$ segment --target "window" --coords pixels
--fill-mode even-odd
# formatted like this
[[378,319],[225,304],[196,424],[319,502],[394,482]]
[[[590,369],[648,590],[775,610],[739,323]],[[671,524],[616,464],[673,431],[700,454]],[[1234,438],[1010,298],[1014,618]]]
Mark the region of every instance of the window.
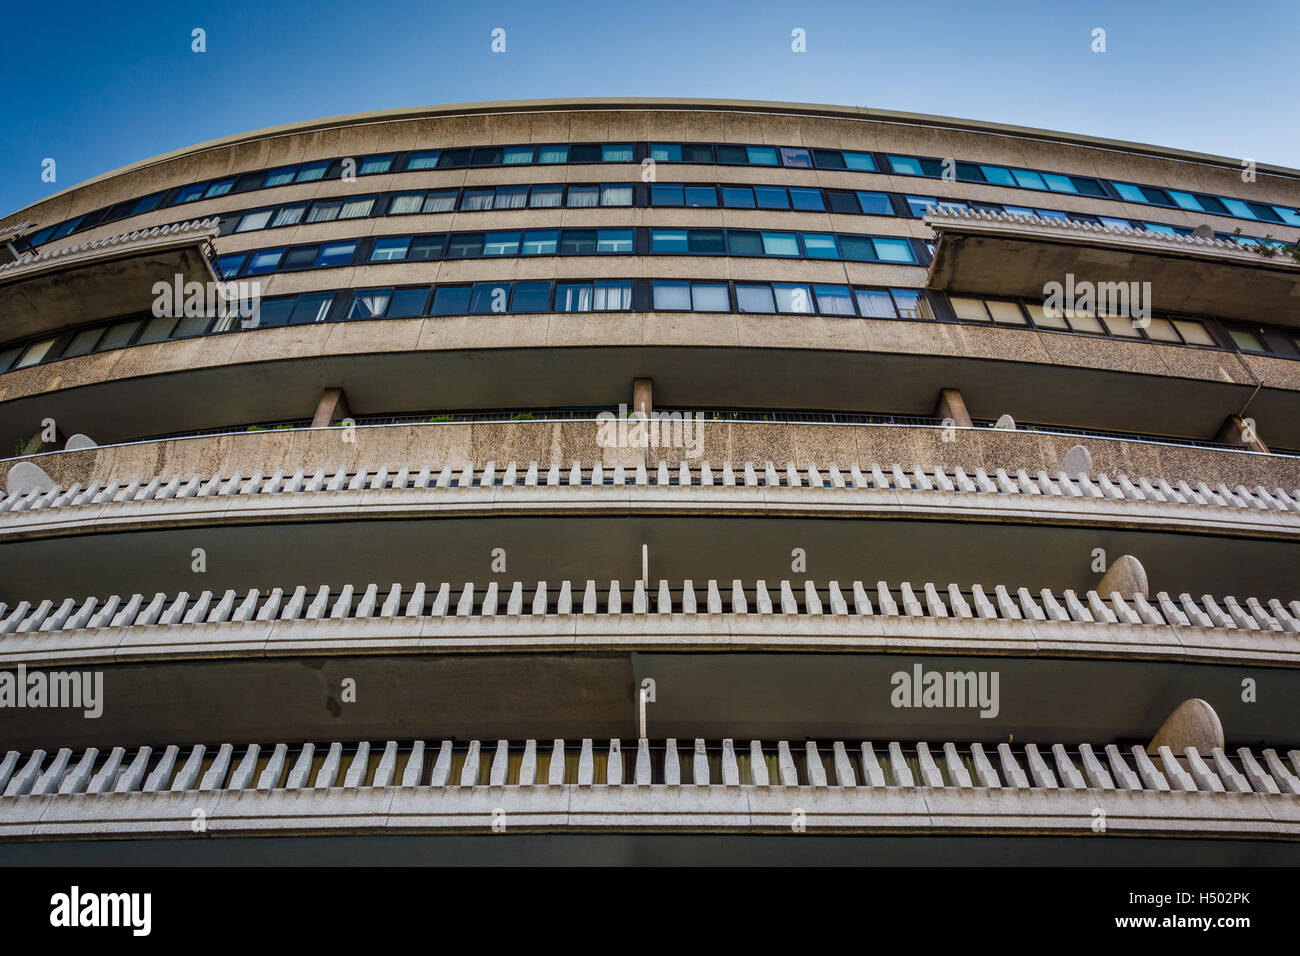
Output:
[[521,209],[527,206],[529,187],[525,186],[503,186],[497,188],[492,208],[499,209]]
[[274,228],[298,224],[301,220],[307,208],[306,202],[289,206],[279,207],[269,227]]
[[599,253],[615,253],[620,254],[633,252],[633,232],[630,228],[625,230],[598,230],[597,251]]
[[469,310],[471,314],[481,314],[504,313],[508,311],[508,305],[510,289],[509,285],[504,283],[478,283],[473,286]]
[[692,307],[694,311],[725,312],[730,311],[730,300],[726,283],[692,283],[691,290]]
[[469,165],[471,160],[471,150],[467,148],[462,148],[442,151],[438,159],[438,168],[462,168]]
[[736,289],[738,310],[743,313],[772,313],[776,312],[772,290],[768,285],[747,285],[737,284]]
[[370,290],[359,290],[355,293],[352,305],[347,315],[348,319],[361,319],[382,317],[389,304],[392,294],[392,289],[372,289]]
[[530,208],[557,208],[562,205],[563,185],[541,185],[532,187],[529,202]]
[[781,147],[780,156],[782,165],[793,168],[811,168],[812,162],[809,150],[805,148],[789,148]]
[[761,235],[755,232],[732,230],[728,230],[727,237],[728,251],[734,256],[763,256],[763,243]]
[[677,162],[681,161],[682,155],[681,145],[676,144],[651,144],[650,150],[651,158],[656,162]]
[[723,231],[711,229],[693,229],[688,232],[689,253],[699,255],[721,255],[725,252]]
[[837,150],[815,149],[812,151],[815,158],[817,167],[825,169],[846,169],[846,164],[841,152]]
[[1148,336],[1152,341],[1180,343],[1182,339],[1173,325],[1169,320],[1161,318],[1150,318],[1146,331]]
[[820,191],[816,189],[790,187],[789,193],[793,209],[800,211],[824,211],[825,207]]
[[510,165],[529,164],[533,162],[534,150],[531,146],[515,146],[504,149],[501,161],[503,165]]
[[995,300],[986,300],[986,305],[993,318],[994,323],[1025,326],[1027,322],[1024,314],[1017,303],[1013,301]]
[[798,256],[799,252],[798,245],[795,235],[791,233],[762,232],[763,251],[765,255],[778,256]]
[[884,262],[915,263],[915,258],[907,241],[903,239],[875,237],[873,241],[878,258]]
[[728,208],[755,208],[755,201],[752,188],[746,187],[722,186],[723,205]]
[[874,160],[871,155],[867,153],[845,151],[841,154],[846,168],[851,170],[864,171],[875,171],[876,168]]
[[686,185],[685,190],[685,206],[696,208],[716,208],[718,204],[717,189],[713,186],[696,186]]
[[1131,338],[1141,338],[1141,333],[1133,319],[1123,316],[1104,314],[1100,316],[1106,328],[1112,336]]
[[1068,326],[1063,314],[1059,309],[1045,310],[1040,304],[1032,303],[1027,303],[1026,308],[1035,326],[1041,328],[1054,329],[1068,331]]
[[891,297],[887,290],[857,289],[855,293],[859,312],[863,317],[882,318],[895,318],[896,315]]
[[617,280],[592,283],[558,283],[556,292],[555,311],[566,312],[613,311],[625,310],[631,307],[631,282],[626,280]]
[[320,267],[351,264],[357,244],[354,240],[340,243],[327,243],[323,245],[316,264]]
[[319,250],[319,245],[311,245],[289,249],[286,253],[279,266],[282,270],[314,267]]
[[374,205],[375,197],[362,197],[345,201],[339,216],[340,219],[364,218],[370,216]]
[[235,178],[230,178],[211,183],[208,187],[204,194],[204,198],[213,198],[224,195],[230,192],[235,182]]
[[717,162],[720,164],[746,164],[748,161],[747,153],[744,147],[721,144],[717,146]]
[[283,254],[283,249],[274,249],[270,250],[264,250],[253,253],[247,269],[247,274],[254,275],[268,273],[275,270]]
[[756,186],[754,192],[758,208],[784,210],[790,208],[789,197],[784,187]]
[[652,184],[651,189],[651,205],[658,207],[680,207],[684,205],[683,194],[683,186],[679,184]]
[[814,285],[814,293],[816,297],[818,311],[823,314],[854,316],[853,300],[849,290],[846,286],[829,285]]
[[491,209],[494,197],[494,189],[466,189],[462,195],[461,204],[461,209],[467,211],[478,211]]
[[602,185],[601,190],[600,206],[631,206],[633,202],[633,187],[629,185]]
[[1046,185],[1040,175],[1034,171],[1017,169],[1011,171],[1018,187],[1039,190],[1046,190]]
[[401,215],[412,214],[420,212],[424,199],[424,195],[421,191],[413,193],[404,193],[394,196],[388,210],[388,215]]
[[244,253],[220,257],[217,261],[217,270],[221,278],[230,278],[237,275],[247,257]]
[[633,162],[633,147],[628,144],[613,145],[607,144],[601,147],[601,160],[604,162]]
[[299,183],[317,181],[323,179],[329,166],[329,161],[319,161],[299,166],[296,174],[294,178],[294,183]]
[[394,292],[386,314],[387,318],[402,318],[423,316],[429,290],[425,287],[400,289]]
[[777,305],[777,311],[784,313],[813,313],[812,298],[806,285],[786,283],[774,283],[773,288]]
[[427,194],[423,206],[423,213],[440,213],[453,211],[455,207],[456,195],[455,191],[445,191],[441,192],[431,192]]
[[457,315],[463,315],[468,313],[471,290],[469,286],[443,286],[437,288],[434,295],[433,306],[431,311],[434,316]]
[[291,324],[310,324],[325,321],[334,297],[334,293],[312,293],[299,296],[293,306],[292,312],[288,314],[287,321]]
[[690,311],[691,305],[690,282],[681,282],[657,281],[653,283],[653,307],[657,310],[682,311]]
[[552,146],[544,146],[539,149],[537,164],[561,164],[567,162],[568,151],[568,147],[563,145],[556,145]]
[[857,192],[856,196],[862,213],[868,215],[881,215],[890,216],[894,215],[893,209],[887,194],[874,192]]
[[423,261],[441,258],[445,247],[445,237],[441,235],[421,236],[413,238],[407,254],[407,261]]
[[894,173],[902,175],[910,175],[919,176],[924,175],[921,165],[920,160],[912,157],[906,157],[890,155],[888,159]]
[[949,301],[957,318],[963,321],[971,321],[988,322],[990,318],[982,299],[956,296],[949,296]]
[[514,282],[510,305],[510,311],[514,313],[533,313],[544,312],[548,310],[550,297],[550,283],[545,281]]
[[626,310],[631,308],[631,282],[627,280],[594,282],[593,303],[595,310],[606,311]]
[[484,237],[484,233],[465,233],[451,235],[448,243],[447,258],[462,258],[477,257],[481,254]]
[[713,147],[708,144],[682,144],[682,162],[701,164],[710,164],[714,163]]
[[875,248],[870,238],[863,236],[842,235],[837,238],[842,258],[852,261],[876,261]]
[[[14,366],[15,370],[38,364],[45,358],[55,343],[56,339],[51,338],[33,343],[26,348],[22,355]],[[174,322],[173,318],[168,320],[168,322]]]
[[435,150],[433,151],[424,151],[411,154],[407,161],[406,170],[411,171],[436,168],[438,164],[439,151]]
[[22,353],[24,349],[20,347],[0,350],[0,372],[7,371],[15,358]]
[[899,317],[911,319],[924,319],[931,320],[935,318],[924,295],[920,290],[912,289],[891,289]]
[[274,210],[263,210],[247,213],[240,220],[234,232],[243,232],[260,230],[266,227],[272,216]]
[[[61,358],[75,357],[90,353],[104,331],[101,327],[82,331],[74,336],[62,353]],[[0,369],[7,365],[7,361],[0,355]]]
[[325,201],[313,203],[307,217],[307,223],[332,221],[337,219],[343,205],[341,201]]
[[538,231],[530,231],[524,234],[522,249],[522,255],[554,255],[557,250],[558,230],[540,230]]
[[839,255],[836,245],[835,236],[831,234],[809,233],[803,233],[802,237],[808,258],[816,258],[837,259]]
[[773,147],[746,147],[747,160],[749,164],[774,166],[778,165],[778,158],[776,149]]
[[405,259],[410,242],[410,237],[381,237],[376,240],[370,258],[371,262],[386,261],[399,261]]
[[651,251],[655,253],[685,253],[689,251],[686,230],[651,229]]
[[559,254],[572,254],[591,255],[596,252],[597,232],[593,230],[562,230],[559,250]]
[[155,317],[147,322],[138,339],[136,344],[146,344],[159,342],[168,338],[176,324],[177,320],[175,317]]
[[1079,192],[1070,177],[1058,174],[1042,173],[1042,180],[1050,191],[1066,193],[1076,193]]
[[293,181],[296,171],[296,167],[288,167],[268,172],[263,182],[263,188],[269,188],[289,184]]
[[108,328],[95,351],[104,351],[124,347],[129,344],[141,324],[140,320],[115,324]]
[[1104,329],[1097,317],[1089,313],[1075,310],[1067,310],[1066,315],[1073,330],[1077,332],[1096,334],[1104,334]]
[[598,186],[570,186],[568,191],[567,206],[571,208],[585,208],[598,206],[600,193]]
[[373,156],[364,158],[361,163],[358,170],[358,175],[368,175],[379,174],[389,172],[392,165],[393,155]]
[[187,203],[201,198],[205,189],[205,184],[193,184],[182,187],[173,201],[172,205]]
[[1173,324],[1182,336],[1183,340],[1188,344],[1206,346],[1215,346],[1216,342],[1203,324],[1198,321],[1174,319]]
[[494,232],[486,234],[483,249],[483,256],[513,256],[518,254],[520,239],[520,232]]
[[1252,330],[1240,327],[1224,326],[1233,342],[1239,350],[1253,352],[1269,352],[1257,330]]
[[597,163],[601,161],[602,153],[602,146],[594,144],[577,144],[569,147],[568,160],[570,164],[580,164]]

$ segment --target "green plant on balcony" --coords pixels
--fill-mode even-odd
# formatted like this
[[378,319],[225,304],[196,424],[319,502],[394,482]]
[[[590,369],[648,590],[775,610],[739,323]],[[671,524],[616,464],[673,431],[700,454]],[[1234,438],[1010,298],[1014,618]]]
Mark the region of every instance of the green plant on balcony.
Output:
[[526,412],[516,412],[511,418],[512,421],[531,421],[535,420],[535,416],[533,414]]
[[451,415],[447,414],[441,414],[428,418],[426,423],[448,423],[452,421]]

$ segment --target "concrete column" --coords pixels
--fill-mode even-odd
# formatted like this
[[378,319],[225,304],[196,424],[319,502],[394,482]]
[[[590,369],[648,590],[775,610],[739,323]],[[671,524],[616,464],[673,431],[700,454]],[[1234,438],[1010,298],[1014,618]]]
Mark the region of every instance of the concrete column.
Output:
[[649,418],[653,411],[652,390],[652,378],[634,378],[633,383],[633,393],[631,413],[636,414]]
[[1214,441],[1235,445],[1259,452],[1268,453],[1269,449],[1260,439],[1252,419],[1249,423],[1240,416],[1234,415],[1226,419]]
[[957,427],[972,427],[972,422],[960,390],[946,388],[941,390],[933,417],[944,419],[951,418]]
[[351,413],[344,390],[340,387],[327,387],[323,392],[312,421],[312,427],[327,427],[345,418],[351,417]]
[[1138,593],[1144,598],[1149,597],[1149,587],[1147,575],[1141,561],[1130,555],[1122,555],[1110,564],[1096,590],[1099,596],[1106,598],[1116,591],[1126,598]]

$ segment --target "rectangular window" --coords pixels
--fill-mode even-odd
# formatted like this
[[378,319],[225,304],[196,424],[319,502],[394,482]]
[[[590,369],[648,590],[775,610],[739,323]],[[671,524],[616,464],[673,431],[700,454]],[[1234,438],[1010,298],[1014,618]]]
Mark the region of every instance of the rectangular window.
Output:
[[486,234],[483,250],[483,256],[514,256],[518,254],[520,243],[520,232],[491,232]]
[[732,255],[741,256],[763,256],[763,243],[761,235],[755,232],[728,230],[727,235],[728,250]]
[[1028,323],[1018,303],[1013,301],[993,300],[986,300],[986,304],[993,318],[994,322],[999,324],[1024,326]]
[[317,267],[351,264],[357,244],[356,240],[337,243],[328,243],[323,245],[317,261]]
[[309,163],[299,166],[294,179],[294,183],[300,183],[316,181],[323,179],[329,167],[329,161],[320,161]]
[[[287,324],[289,316],[293,309],[296,301],[296,297],[262,300],[259,315],[259,327],[278,327]],[[228,323],[233,326],[235,321],[231,320],[222,320],[222,324]]]
[[1048,189],[1055,192],[1075,194],[1078,191],[1070,177],[1062,175],[1049,173],[1042,173],[1042,179]]
[[374,197],[362,197],[345,201],[339,216],[340,219],[366,218],[370,216],[375,202]]
[[392,165],[393,155],[390,154],[385,156],[373,156],[364,158],[361,163],[358,170],[358,175],[367,175],[380,174],[389,172]]
[[1181,343],[1181,339],[1173,325],[1169,320],[1161,318],[1151,318],[1145,332],[1152,341]]
[[394,293],[386,314],[387,318],[400,318],[417,317],[425,314],[425,305],[428,298],[428,287],[398,289]]
[[1197,321],[1173,319],[1173,323],[1186,343],[1201,346],[1215,346],[1216,342],[1203,324]]
[[235,182],[234,178],[212,182],[204,193],[204,198],[213,198],[224,195],[230,192]]
[[541,230],[537,231],[530,231],[524,234],[522,249],[522,255],[553,255],[557,252],[558,230]]
[[1100,316],[1107,330],[1114,336],[1130,338],[1141,338],[1141,333],[1136,326],[1132,318],[1107,314]]
[[651,144],[650,150],[652,159],[656,162],[680,162],[682,156],[680,144]]
[[815,149],[812,151],[815,158],[817,167],[825,169],[846,169],[846,164],[842,154],[839,150]]
[[343,205],[342,201],[318,201],[312,205],[306,220],[309,223],[333,221],[339,217]]
[[560,312],[587,312],[592,311],[593,296],[593,287],[591,283],[558,283],[555,301],[555,311]]
[[767,285],[747,285],[737,284],[736,289],[738,310],[743,313],[761,313],[770,314],[776,311],[771,287]]
[[504,149],[501,161],[503,165],[511,165],[530,164],[533,162],[534,150],[532,146],[512,146]]
[[550,295],[550,283],[545,281],[514,282],[510,305],[510,312],[515,313],[538,313],[547,311],[549,307]]
[[456,195],[455,191],[446,191],[442,192],[431,192],[426,196],[423,206],[423,213],[437,213],[450,212],[454,210]]
[[593,308],[598,311],[618,311],[631,309],[631,282],[627,280],[615,280],[613,281],[599,281],[594,283],[593,300]]
[[727,287],[725,283],[691,283],[691,298],[693,311],[702,312],[730,312],[730,301]]
[[859,312],[863,317],[880,318],[895,318],[896,316],[892,300],[888,291],[881,289],[856,289],[855,294]]
[[1011,171],[1005,167],[981,164],[979,168],[988,182],[995,185],[1016,186],[1017,183]]
[[483,147],[474,149],[471,161],[471,165],[478,166],[494,166],[501,164],[502,154],[502,149],[493,147]]
[[747,160],[749,164],[774,166],[778,165],[778,157],[776,149],[772,147],[752,147],[746,147]]
[[392,289],[371,289],[369,290],[359,290],[355,293],[351,307],[347,315],[347,319],[365,319],[383,317],[392,295]]
[[818,311],[823,314],[855,316],[852,297],[849,290],[846,286],[831,285],[814,285],[814,291],[817,302]]
[[722,230],[704,229],[693,229],[688,231],[687,235],[690,253],[697,255],[723,255],[725,250]]
[[606,144],[601,147],[601,162],[625,162],[629,163],[633,161],[633,147],[629,144]]
[[597,240],[597,253],[606,254],[626,254],[634,252],[633,237],[633,232],[630,228],[625,230],[599,230]]
[[563,195],[563,185],[538,185],[531,188],[529,204],[531,208],[557,208],[561,206]]
[[296,167],[288,167],[268,172],[263,182],[263,188],[268,188],[290,184],[294,179],[296,171]]
[[748,161],[747,153],[744,147],[718,144],[717,149],[717,162],[720,164],[746,164]]
[[559,254],[590,255],[596,253],[597,232],[593,230],[563,230],[561,234]]
[[437,168],[462,168],[468,166],[471,160],[471,150],[466,148],[442,151],[439,156]]
[[246,258],[246,254],[236,254],[220,257],[217,261],[217,270],[221,278],[230,278],[238,274]]
[[889,155],[888,159],[893,172],[900,175],[908,175],[919,176],[924,175],[920,160],[913,157],[909,157]]
[[[26,368],[37,364],[45,358],[56,341],[53,337],[32,344],[28,346],[14,367],[16,369]],[[168,322],[175,322],[169,318]],[[160,321],[155,318],[154,322]]]
[[1265,353],[1269,351],[1257,332],[1245,328],[1229,326],[1224,326],[1236,347],[1243,351]]
[[462,196],[460,208],[465,211],[479,211],[491,209],[495,191],[491,189],[466,189]]
[[684,205],[683,194],[683,186],[679,184],[652,184],[651,189],[651,205],[657,207],[680,207]]
[[926,214],[931,208],[937,205],[937,199],[934,197],[921,197],[908,195],[905,198],[913,217],[920,218]]
[[714,163],[713,147],[708,144],[682,144],[682,161],[687,163],[702,164],[710,164]]
[[805,148],[791,148],[781,147],[780,152],[782,166],[793,168],[812,168],[812,162],[809,150]]
[[411,171],[437,168],[438,163],[439,151],[434,150],[432,151],[424,151],[411,154],[407,161],[406,170]]
[[407,261],[424,261],[437,259],[442,257],[445,245],[445,237],[440,235],[414,237],[411,242],[407,256]]
[[1144,204],[1148,203],[1146,197],[1138,186],[1126,183],[1112,182],[1112,184],[1123,200]]
[[780,283],[774,283],[773,286],[778,312],[800,314],[813,312],[812,299],[807,286],[802,284]]
[[685,190],[685,206],[695,208],[716,208],[718,204],[717,189],[713,186],[698,186],[686,185]]
[[[78,332],[62,353],[61,358],[75,357],[87,354],[92,351],[104,331],[103,327]],[[0,371],[8,364],[4,356],[0,354]]]
[[752,187],[722,186],[723,205],[728,208],[755,208],[755,200]]
[[468,314],[468,310],[471,291],[470,286],[444,286],[436,288],[431,312],[433,316],[462,315]]
[[608,206],[631,207],[633,202],[633,187],[629,185],[602,185],[601,190],[600,206]]
[[493,204],[493,209],[519,209],[526,208],[528,199],[529,187],[525,186],[501,186],[496,189]]
[[844,151],[841,154],[846,168],[851,170],[862,171],[875,171],[876,167],[873,157],[869,153]]
[[790,208],[789,198],[785,188],[769,186],[754,186],[754,192],[758,208],[767,209],[786,210]]
[[279,207],[269,227],[278,228],[298,224],[302,219],[307,208],[307,203]]
[[804,247],[809,258],[835,259],[839,257],[835,236],[831,234],[811,233],[802,233]]
[[1104,330],[1098,318],[1091,314],[1083,311],[1067,310],[1066,315],[1073,330],[1077,332],[1095,334],[1104,334]]
[[875,237],[873,241],[878,258],[884,262],[909,263],[915,263],[915,259],[910,246],[906,240],[894,238],[885,238]]
[[601,162],[602,154],[602,146],[594,144],[578,144],[569,146],[568,161],[572,164],[585,164]]
[[654,281],[653,286],[653,307],[657,310],[680,311],[691,311],[691,304],[690,283],[686,282],[664,281]]
[[796,236],[792,233],[762,232],[763,251],[765,255],[774,256],[798,256],[799,252]]
[[504,283],[478,283],[473,286],[469,312],[474,315],[483,314],[504,313],[508,311],[508,304],[510,289],[509,285]]
[[672,253],[683,254],[689,251],[686,229],[651,229],[651,251],[655,253]]
[[887,194],[874,192],[857,192],[856,194],[862,213],[868,215],[892,216],[894,213],[892,205]]
[[789,193],[793,208],[798,211],[824,211],[825,207],[820,191],[816,189],[790,187]]
[[1028,170],[1014,169],[1012,173],[1017,185],[1023,188],[1038,190],[1046,190],[1046,185],[1040,175],[1036,172]]
[[562,164],[567,162],[568,151],[568,147],[564,145],[540,146],[537,161],[538,164]]
[[466,258],[481,256],[484,233],[464,233],[462,234],[452,234],[449,239],[447,253],[447,258]]
[[388,215],[403,215],[419,213],[424,201],[424,193],[420,192],[404,193],[394,196],[388,211]]
[[[138,320],[113,325],[108,329],[99,343],[96,350],[100,352],[127,346],[141,324]],[[265,309],[265,302],[262,308]]]
[[899,318],[933,320],[935,316],[931,310],[928,301],[920,290],[914,289],[891,289]]
[[181,318],[171,337],[176,339],[196,337],[205,334],[213,321],[211,317],[204,315],[202,316],[187,316]]
[[283,254],[283,249],[274,249],[270,250],[264,250],[253,253],[246,273],[252,275],[268,273],[275,270]]
[[1064,317],[1059,309],[1046,310],[1038,303],[1027,303],[1026,308],[1035,326],[1042,328],[1061,330],[1068,330],[1068,326]]
[[176,324],[177,319],[173,317],[156,317],[147,322],[136,344],[147,344],[160,342],[168,338]]
[[319,250],[319,245],[311,245],[296,247],[288,250],[281,262],[279,268],[283,270],[314,267]]
[[957,318],[964,321],[990,322],[990,317],[982,299],[957,296],[949,296],[949,301]]
[[587,208],[599,206],[599,186],[570,186],[568,190],[567,206],[571,208]]
[[201,198],[206,187],[206,184],[193,184],[182,187],[173,201],[172,205],[182,204],[197,200]]

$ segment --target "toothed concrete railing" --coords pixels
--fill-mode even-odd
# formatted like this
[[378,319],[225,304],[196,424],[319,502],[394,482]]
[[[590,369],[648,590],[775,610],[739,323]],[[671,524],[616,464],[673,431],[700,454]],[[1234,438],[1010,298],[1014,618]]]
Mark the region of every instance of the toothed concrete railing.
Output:
[[72,532],[87,525],[122,530],[183,521],[208,521],[219,511],[224,521],[256,521],[270,514],[327,518],[335,507],[355,517],[359,497],[363,516],[380,517],[389,506],[432,510],[590,507],[604,493],[621,492],[617,504],[648,509],[754,507],[757,495],[766,509],[820,507],[858,512],[886,508],[898,515],[969,511],[1006,520],[1051,520],[1075,523],[1115,521],[1157,527],[1216,528],[1226,533],[1284,536],[1300,533],[1300,490],[1235,487],[1139,478],[1056,474],[975,470],[889,466],[794,465],[681,463],[675,467],[662,460],[655,466],[558,465],[474,464],[370,469],[261,474],[162,476],[29,491],[0,498],[0,535],[34,536]]
[[115,256],[123,252],[135,252],[146,249],[174,245],[177,241],[190,242],[195,238],[212,239],[218,235],[219,218],[213,217],[141,229],[55,249],[43,249],[37,253],[0,266],[0,281],[5,281],[29,272],[39,271],[47,266],[103,258],[106,254]]
[[874,651],[934,650],[1095,656],[1134,655],[1191,660],[1248,660],[1300,665],[1300,602],[1159,593],[1152,601],[1133,595],[1016,590],[998,584],[989,595],[980,584],[971,587],[853,582],[843,590],[837,581],[775,584],[709,581],[698,590],[690,579],[677,588],[662,580],[652,593],[638,580],[629,588],[615,580],[600,588],[591,580],[581,584],[498,585],[450,584],[353,588],[329,588],[188,594],[29,601],[0,606],[0,663],[46,664],[60,662],[309,653],[404,652],[437,653],[508,648],[517,650],[638,648],[819,649]]
[[1253,752],[1249,749],[1147,753],[1141,746],[982,745],[873,743],[759,742],[657,742],[586,739],[456,744],[340,743],[178,747],[17,753],[0,757],[0,839],[34,839],[85,836],[191,836],[200,809],[208,833],[352,832],[385,829],[476,832],[520,830],[626,831],[683,829],[746,832],[791,832],[793,822],[813,831],[1096,833],[1099,815],[1108,834],[1300,838],[1300,750]]

